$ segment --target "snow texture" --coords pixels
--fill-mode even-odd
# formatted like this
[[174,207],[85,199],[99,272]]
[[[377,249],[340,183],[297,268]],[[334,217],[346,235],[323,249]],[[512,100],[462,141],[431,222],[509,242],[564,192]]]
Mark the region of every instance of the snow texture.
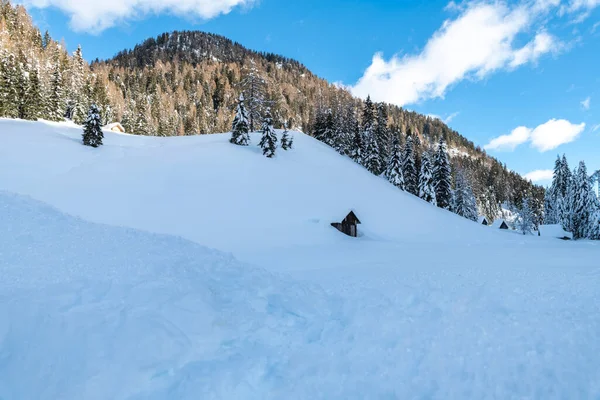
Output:
[[[94,149],[80,144],[81,127],[64,124],[0,120],[0,383],[0,399],[450,399],[598,399],[600,395],[600,312],[598,242],[564,242],[551,237],[523,236],[490,229],[433,206],[402,191],[310,137],[295,132],[295,148],[270,160],[262,156],[259,146],[231,146],[228,134],[196,137],[156,138],[105,132],[104,146]],[[329,225],[351,207],[361,221],[358,238],[345,237]]]

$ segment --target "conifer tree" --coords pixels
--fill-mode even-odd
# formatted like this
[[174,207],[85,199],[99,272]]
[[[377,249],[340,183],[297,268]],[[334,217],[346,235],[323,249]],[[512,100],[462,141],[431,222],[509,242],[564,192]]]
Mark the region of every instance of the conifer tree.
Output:
[[375,135],[379,151],[380,159],[380,165],[385,167],[389,156],[390,148],[390,137],[388,125],[388,114],[386,105],[383,103],[378,103],[377,106],[376,124]]
[[293,139],[288,130],[288,125],[286,122],[284,125],[284,131],[282,135],[281,142],[281,146],[283,150],[288,150],[292,148],[293,144]]
[[438,207],[449,210],[451,205],[452,195],[451,183],[452,177],[450,164],[447,153],[446,143],[443,137],[441,137],[434,161],[434,170],[433,174],[436,194],[436,199]]
[[523,200],[522,206],[518,213],[517,226],[518,230],[524,234],[522,235],[532,234],[535,228],[534,214],[530,204],[530,200],[527,196]]
[[587,169],[585,164],[582,160],[572,179],[572,188],[573,186],[571,205],[571,227],[574,239],[579,239],[586,238],[588,234],[588,230],[590,226],[590,221],[592,206],[590,203],[591,196],[590,195],[591,190],[590,181],[587,173]]
[[42,97],[39,76],[38,69],[33,67],[29,74],[29,79],[27,91],[26,96],[25,109],[25,113],[24,118],[30,120],[37,120],[41,115]]
[[83,125],[84,132],[83,135],[83,144],[87,146],[96,147],[101,146],[104,136],[102,130],[101,117],[98,107],[93,103],[88,112],[88,116]]
[[375,122],[374,107],[369,95],[364,104],[362,118],[362,140],[363,144],[362,163],[369,171],[377,175],[381,173],[381,169],[379,149],[375,135]]
[[60,62],[58,54],[58,50],[56,50],[52,72],[50,86],[50,91],[48,99],[48,103],[47,116],[49,120],[56,121],[61,121],[64,117],[64,111],[63,84]]
[[235,116],[234,120],[232,124],[232,134],[230,140],[230,142],[237,145],[246,146],[250,143],[249,130],[249,126],[247,114],[244,103],[244,96],[242,92],[239,98]]
[[328,109],[326,113],[324,124],[324,129],[322,135],[322,139],[321,141],[331,147],[335,147],[335,143],[336,127],[335,120],[331,109]]
[[350,158],[357,163],[362,165],[363,163],[364,145],[363,140],[363,136],[358,127],[354,132],[352,139],[350,151]]
[[402,153],[401,148],[397,134],[394,134],[392,141],[392,145],[390,150],[390,154],[388,160],[385,175],[388,181],[400,189],[404,191],[404,181],[402,169]]
[[270,103],[267,99],[267,81],[261,74],[252,60],[251,65],[246,69],[244,77],[240,83],[246,102],[247,111],[249,119],[249,127],[251,132],[254,132],[256,124],[261,120],[261,116],[264,108],[270,105]]
[[17,61],[12,53],[3,52],[3,57],[0,61],[0,116],[10,118],[17,118],[19,113],[18,106],[18,97],[17,88],[18,82]]
[[422,155],[421,160],[421,171],[419,177],[419,197],[424,200],[434,205],[437,205],[434,182],[433,177],[433,167],[430,160],[429,152],[425,151]]
[[262,130],[262,136],[261,140],[259,144],[263,151],[263,155],[269,158],[274,157],[276,151],[277,143],[277,138],[273,126],[273,122],[271,114],[270,108],[266,108],[265,115],[263,122],[261,132]]
[[452,211],[457,214],[473,221],[477,221],[478,215],[476,201],[470,184],[463,171],[458,171],[456,175],[455,189],[453,195],[453,207]]
[[402,158],[402,162],[404,182],[404,186],[406,191],[414,195],[419,196],[419,185],[418,176],[415,165],[415,159],[412,135],[408,135],[404,146]]
[[24,119],[26,118],[27,110],[27,90],[29,86],[28,77],[29,75],[27,65],[27,61],[22,51],[19,51],[19,56],[16,62],[15,69],[15,85],[14,89],[16,93],[16,97],[15,99],[17,107],[17,118]]

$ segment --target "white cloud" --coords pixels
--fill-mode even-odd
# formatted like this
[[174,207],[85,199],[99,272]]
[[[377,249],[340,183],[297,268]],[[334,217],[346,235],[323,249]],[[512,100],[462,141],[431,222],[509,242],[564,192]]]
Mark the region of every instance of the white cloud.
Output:
[[582,106],[584,110],[589,110],[590,108],[591,99],[592,98],[588,97],[582,101],[581,102],[581,106]]
[[142,18],[147,15],[164,13],[178,16],[205,19],[213,18],[219,15],[228,13],[237,6],[251,5],[254,0],[105,0],[95,1],[73,0],[20,0],[25,6],[39,8],[56,7],[70,16],[70,25],[74,30],[98,33],[119,23],[126,20]]
[[444,123],[448,124],[461,113],[459,112],[455,112],[451,114],[444,119]]
[[553,170],[535,170],[524,175],[525,178],[532,181],[533,182],[548,181],[552,179],[553,177]]
[[[400,105],[415,103],[425,99],[443,97],[448,88],[465,79],[482,79],[494,72],[503,69],[512,69],[525,64],[536,62],[542,55],[558,51],[561,47],[560,41],[541,28],[532,35],[531,31],[535,22],[545,13],[547,8],[557,4],[556,0],[540,0],[532,6],[518,5],[511,8],[502,2],[475,2],[467,3],[455,19],[445,21],[440,29],[434,33],[420,53],[414,55],[394,56],[387,62],[380,53],[375,54],[370,65],[353,88],[353,92],[358,96],[365,97],[370,94],[376,101],[384,101]],[[522,36],[529,37],[528,43],[521,47],[515,45],[516,39]]]
[[515,129],[508,135],[503,135],[492,140],[484,147],[487,150],[513,150],[518,146],[529,141],[531,146],[542,152],[552,150],[564,144],[574,141],[584,131],[586,123],[575,124],[563,119],[552,119],[547,122],[538,126],[533,129],[522,126]]
[[484,148],[487,150],[514,150],[518,146],[528,141],[530,137],[532,130],[526,127],[523,126],[515,128],[510,134],[500,136],[490,141]]

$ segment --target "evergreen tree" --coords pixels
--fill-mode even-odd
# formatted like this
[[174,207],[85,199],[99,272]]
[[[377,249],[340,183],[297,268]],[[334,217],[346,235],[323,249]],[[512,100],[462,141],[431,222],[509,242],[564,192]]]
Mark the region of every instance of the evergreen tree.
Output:
[[262,131],[262,137],[259,145],[262,149],[263,153],[266,157],[271,158],[275,155],[277,144],[277,138],[273,126],[273,122],[271,114],[270,108],[267,108],[265,112],[265,118],[264,118],[261,131]]
[[524,234],[522,235],[532,234],[535,228],[534,216],[533,211],[530,205],[530,199],[526,197],[523,199],[523,203],[521,208],[518,214],[517,224],[518,230]]
[[402,169],[402,154],[398,136],[394,134],[392,141],[392,145],[390,150],[390,154],[388,160],[385,175],[388,181],[400,189],[404,191],[404,181]]
[[18,78],[17,61],[12,53],[3,52],[0,62],[0,116],[10,118],[17,118],[19,114],[18,105],[18,91],[17,93]]
[[293,144],[293,139],[288,130],[288,123],[284,124],[284,131],[282,135],[281,142],[281,146],[283,150],[288,150],[292,148]]
[[412,135],[408,135],[404,147],[402,157],[402,162],[404,182],[404,186],[406,191],[414,195],[419,196],[419,182],[415,164],[413,141]]
[[371,172],[377,175],[381,173],[381,169],[379,149],[375,135],[375,123],[374,106],[369,96],[364,103],[362,118],[362,131],[363,151],[362,158],[363,156],[362,164]]
[[324,124],[324,129],[322,135],[322,139],[321,141],[331,147],[335,147],[336,126],[334,116],[331,110],[332,109],[328,109],[326,113]]
[[63,83],[60,62],[58,54],[58,50],[56,50],[52,72],[50,86],[50,91],[47,104],[48,108],[46,114],[48,119],[54,121],[59,121],[63,120],[65,111],[63,93]]
[[16,63],[15,68],[15,85],[14,89],[16,93],[16,97],[15,99],[17,107],[17,118],[24,119],[26,118],[27,110],[27,90],[29,86],[28,77],[29,75],[27,65],[27,61],[22,51],[19,51],[19,56]]
[[433,167],[431,163],[429,154],[426,150],[422,155],[421,160],[421,171],[419,177],[419,197],[424,200],[435,205],[437,205],[434,182],[433,177]]
[[87,146],[96,147],[101,146],[104,136],[102,130],[101,118],[99,108],[93,103],[88,112],[88,116],[83,125],[84,132],[83,135],[83,144]]
[[237,145],[246,146],[250,143],[249,130],[249,126],[247,114],[244,103],[244,97],[242,93],[239,98],[236,113],[232,126],[232,134],[230,140],[230,142]]
[[321,108],[318,108],[315,113],[315,117],[312,129],[313,137],[321,142],[325,142],[326,119],[326,115]]
[[436,199],[438,207],[445,209],[450,209],[452,196],[451,182],[452,178],[450,164],[447,153],[446,143],[443,137],[441,137],[434,161],[434,169],[433,176],[435,185]]
[[585,164],[582,160],[572,179],[572,188],[573,186],[571,205],[571,226],[574,239],[581,239],[587,237],[590,226],[590,221],[592,209],[592,204],[590,204],[591,192],[590,180],[587,174],[587,169]]
[[363,136],[359,129],[355,129],[352,139],[350,151],[350,158],[357,163],[362,165],[363,161],[364,147]]
[[380,160],[380,164],[382,167],[385,166],[389,157],[390,137],[388,125],[389,120],[388,117],[387,108],[384,103],[377,103],[376,127],[375,134],[379,151]]
[[470,184],[463,171],[459,171],[456,175],[455,189],[453,195],[453,207],[452,211],[457,214],[473,221],[478,221],[478,215],[476,201]]
[[244,77],[240,83],[246,102],[249,120],[249,127],[251,132],[254,132],[256,123],[261,120],[263,109],[271,104],[267,99],[267,82],[254,63],[254,61],[251,61],[251,66],[246,69],[246,72]]
[[30,120],[37,120],[41,115],[42,97],[39,77],[38,68],[32,68],[29,75],[29,82],[26,95],[25,109],[25,113],[24,118]]

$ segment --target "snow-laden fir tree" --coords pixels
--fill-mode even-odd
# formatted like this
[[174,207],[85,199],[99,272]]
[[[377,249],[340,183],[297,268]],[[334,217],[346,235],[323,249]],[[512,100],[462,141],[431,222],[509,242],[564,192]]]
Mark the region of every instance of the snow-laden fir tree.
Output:
[[41,89],[38,70],[37,67],[33,67],[29,73],[29,82],[26,95],[25,112],[24,118],[30,120],[36,120],[41,117],[41,113],[43,112],[42,103],[43,105]]
[[386,165],[389,157],[390,147],[390,134],[388,124],[388,117],[387,106],[383,103],[378,103],[376,111],[376,122],[375,135],[379,151],[380,159],[380,165],[384,168]]
[[53,61],[52,71],[50,85],[50,91],[47,104],[47,110],[46,115],[49,120],[56,121],[63,121],[65,109],[63,93],[64,89],[59,57],[57,48]]
[[433,166],[430,160],[430,156],[428,151],[424,151],[422,155],[421,160],[421,169],[419,177],[419,197],[424,200],[434,205],[437,205],[434,182],[433,177]]
[[452,211],[457,214],[473,221],[477,221],[478,215],[476,200],[470,183],[463,171],[458,171],[456,175],[455,189],[453,195],[453,204]]
[[436,194],[436,199],[438,207],[449,210],[451,206],[452,196],[452,181],[451,168],[447,152],[446,143],[443,137],[441,137],[435,156],[434,161],[433,175]]
[[574,239],[581,239],[587,237],[590,226],[590,219],[592,211],[592,204],[590,204],[591,194],[591,187],[589,178],[587,174],[587,169],[585,164],[582,160],[572,178],[572,188],[573,186],[570,211],[571,213],[571,227]]
[[[69,90],[67,104],[67,117],[77,123],[81,123],[85,119],[88,100],[84,90],[86,82],[85,71],[85,62],[82,53],[81,46],[79,46],[73,54],[70,64],[69,78],[70,80]],[[100,108],[97,102],[96,105]]]
[[242,146],[246,146],[250,143],[249,130],[249,125],[247,113],[244,103],[244,96],[242,92],[239,98],[237,106],[236,113],[232,125],[232,132],[230,140],[231,143]]
[[587,235],[588,238],[592,240],[600,240],[600,199],[596,195],[593,189],[593,183],[590,180],[590,185],[592,189],[590,192],[590,196],[589,200],[590,210],[589,225]]
[[103,136],[101,120],[100,112],[95,104],[92,104],[89,110],[88,115],[83,125],[84,132],[83,135],[83,144],[88,146],[95,147],[101,146],[104,136]]
[[522,206],[518,213],[517,224],[517,229],[525,235],[532,234],[535,229],[535,217],[532,209],[530,204],[530,200],[527,196],[523,200]]
[[364,147],[363,136],[360,130],[357,125],[357,127],[354,131],[352,138],[351,145],[349,153],[350,158],[357,163],[362,165],[363,161]]
[[364,104],[362,116],[362,140],[363,144],[362,163],[367,169],[373,173],[378,175],[381,169],[379,149],[377,145],[377,141],[375,137],[375,122],[374,106],[369,96],[365,101]]
[[390,183],[402,190],[404,190],[404,180],[402,170],[402,153],[400,144],[398,136],[394,133],[392,140],[392,144],[390,150],[386,168],[385,171],[385,176]]
[[418,175],[415,164],[415,156],[414,152],[413,139],[412,135],[407,135],[405,144],[403,150],[402,159],[402,163],[404,182],[404,187],[406,191],[414,195],[419,196],[419,181]]
[[322,138],[321,141],[331,147],[335,148],[336,134],[337,132],[335,119],[332,110],[329,108],[325,114],[324,127],[322,134]]
[[265,116],[263,120],[261,131],[262,133],[262,137],[259,145],[263,151],[263,155],[269,158],[274,157],[276,151],[277,143],[277,137],[275,131],[273,127],[273,122],[270,108],[265,109]]
[[287,121],[284,125],[284,129],[281,140],[281,146],[283,150],[288,150],[292,148],[293,144],[293,138],[289,132],[288,128],[288,124]]

